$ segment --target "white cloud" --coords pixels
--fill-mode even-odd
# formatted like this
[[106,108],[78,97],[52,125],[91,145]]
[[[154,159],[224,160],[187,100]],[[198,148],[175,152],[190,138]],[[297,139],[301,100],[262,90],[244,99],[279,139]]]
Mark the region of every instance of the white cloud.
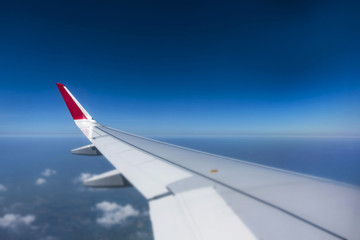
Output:
[[[56,172],[56,171],[52,169],[47,168],[47,169],[44,170],[41,174],[41,175],[45,177],[49,177],[57,173]],[[35,183],[37,184],[35,185],[42,185],[46,183],[48,181],[45,178],[41,177],[37,179]]]
[[42,174],[43,176],[48,177],[52,176],[52,175],[56,174],[56,171],[52,169],[48,169],[50,168],[46,169],[42,172]]
[[125,205],[126,206],[119,205],[115,203],[104,201],[103,202],[96,204],[96,209],[100,211],[103,213],[102,217],[98,218],[97,219],[97,223],[105,227],[111,227],[111,226],[116,224],[120,224],[124,222],[130,217],[134,217],[139,215],[139,211],[135,209],[129,204]]
[[0,217],[0,227],[4,228],[15,229],[20,226],[22,225],[25,226],[30,226],[35,220],[35,216],[33,215],[28,215],[24,216],[17,214],[6,214],[2,217]]
[[92,177],[96,176],[96,174],[85,173],[81,173],[80,176],[75,179],[74,182],[83,182],[88,179]]
[[41,185],[45,184],[47,180],[43,178],[38,178],[36,181],[36,185]]
[[0,184],[0,192],[8,191],[7,190],[7,188],[2,184]]

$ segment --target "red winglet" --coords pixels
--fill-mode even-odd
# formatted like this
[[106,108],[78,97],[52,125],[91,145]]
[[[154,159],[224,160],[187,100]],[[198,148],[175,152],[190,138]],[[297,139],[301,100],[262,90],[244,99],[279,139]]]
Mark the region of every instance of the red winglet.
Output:
[[59,90],[70,112],[74,120],[87,119],[87,118],[74,100],[64,85],[60,83],[56,83]]

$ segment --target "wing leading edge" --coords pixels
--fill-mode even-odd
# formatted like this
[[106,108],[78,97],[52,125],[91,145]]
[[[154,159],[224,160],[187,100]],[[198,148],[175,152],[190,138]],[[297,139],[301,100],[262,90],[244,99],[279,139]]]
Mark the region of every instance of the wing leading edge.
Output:
[[357,226],[360,221],[360,192],[359,188],[312,177],[205,153],[168,144],[137,136],[110,128],[97,123],[86,111],[63,84],[57,85],[76,124],[96,149],[100,153],[111,162],[121,176],[125,177],[149,201],[150,213],[155,239],[159,240],[166,239],[359,239],[360,231]]

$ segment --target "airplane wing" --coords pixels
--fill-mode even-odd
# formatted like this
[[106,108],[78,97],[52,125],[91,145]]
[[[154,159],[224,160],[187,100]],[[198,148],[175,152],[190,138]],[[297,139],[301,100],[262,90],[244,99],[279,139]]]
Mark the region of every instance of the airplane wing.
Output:
[[76,124],[92,144],[71,151],[76,154],[95,155],[103,155],[116,169],[85,181],[85,185],[96,187],[117,187],[133,185],[149,201],[150,217],[152,222],[154,238],[158,240],[213,240],[263,239],[267,240],[328,239],[360,239],[360,188],[323,179],[242,161],[210,154],[149,139],[124,132],[97,123],[85,110],[64,85],[57,85]]

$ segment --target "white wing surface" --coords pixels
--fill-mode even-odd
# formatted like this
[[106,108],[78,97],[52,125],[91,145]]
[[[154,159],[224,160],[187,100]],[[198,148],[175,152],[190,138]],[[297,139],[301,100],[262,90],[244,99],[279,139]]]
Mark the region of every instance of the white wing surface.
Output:
[[116,170],[108,172],[89,180],[88,186],[103,187],[127,186],[131,184],[149,201],[150,215],[153,227],[154,239],[159,240],[178,240],[261,239],[277,240],[302,239],[360,239],[360,189],[357,187],[260,165],[214,155],[177,146],[137,136],[107,127],[95,122],[63,84],[57,84],[62,95],[76,124],[92,144],[72,151],[76,154],[102,155],[109,160]]

